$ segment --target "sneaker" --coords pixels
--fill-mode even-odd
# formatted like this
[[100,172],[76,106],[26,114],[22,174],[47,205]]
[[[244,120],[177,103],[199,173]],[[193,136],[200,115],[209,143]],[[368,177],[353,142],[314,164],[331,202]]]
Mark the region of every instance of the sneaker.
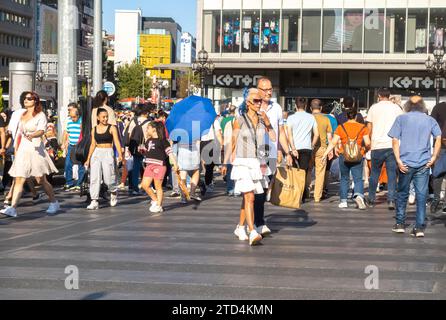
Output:
[[249,240],[249,238],[246,232],[246,230],[244,226],[237,225],[236,230],[235,228],[234,234],[237,236],[240,241],[245,241]]
[[118,189],[122,191],[127,189],[126,188],[126,187],[124,183],[122,183],[118,185]]
[[66,191],[70,191],[72,187],[73,189],[73,186],[68,185],[64,185],[63,190]]
[[368,199],[370,198],[366,198],[365,201],[366,205],[371,208],[374,208],[376,205],[375,201],[373,200]]
[[91,204],[87,207],[87,210],[98,210],[99,208],[99,204],[97,200],[92,200]]
[[423,230],[418,228],[413,228],[410,234],[410,235],[418,238],[426,236],[425,235]]
[[171,198],[177,198],[181,197],[181,194],[179,192],[173,191],[166,197]]
[[440,206],[440,201],[438,199],[434,199],[431,204],[430,209],[430,213],[433,214],[437,213],[438,210],[439,212]]
[[202,201],[201,197],[197,194],[193,195],[191,195],[191,199],[194,200],[201,202]]
[[348,203],[346,202],[342,202],[337,206],[342,209],[347,208],[348,208]]
[[265,225],[262,225],[264,226],[256,227],[256,229],[257,233],[261,234],[263,236],[271,234],[271,230]]
[[180,203],[181,202],[183,204],[187,204],[188,202],[186,198],[182,196],[181,199]]
[[262,236],[254,229],[254,230],[250,232],[249,237],[249,245],[253,246],[257,244],[262,240]]
[[134,190],[129,194],[132,196],[141,196],[141,192],[139,191],[134,191]]
[[416,200],[416,199],[415,195],[410,194],[409,196],[409,200],[407,201],[409,201],[409,205],[414,205]]
[[80,186],[75,186],[70,190],[75,191],[80,191],[81,187],[80,189]]
[[159,213],[163,212],[163,208],[156,203],[150,207],[149,211],[152,213]]
[[389,201],[388,204],[388,209],[391,210],[395,210],[395,202],[393,201]]
[[404,224],[395,224],[393,228],[392,229],[393,232],[398,233],[405,233],[405,228]]
[[364,210],[368,207],[365,204],[364,199],[360,196],[356,196],[354,200],[358,206],[359,210]]
[[60,205],[58,201],[57,201],[53,203],[50,203],[49,207],[46,212],[47,214],[52,215],[56,214],[60,209]]
[[118,195],[116,191],[115,193],[111,193],[110,200],[110,205],[111,207],[115,207],[117,205],[118,199]]
[[214,184],[209,184],[211,185],[206,185],[205,187],[206,193],[213,193],[215,188]]
[[13,217],[13,218],[17,217],[17,212],[15,208],[11,207],[8,207],[3,210],[2,209],[2,214],[3,214],[9,217]]

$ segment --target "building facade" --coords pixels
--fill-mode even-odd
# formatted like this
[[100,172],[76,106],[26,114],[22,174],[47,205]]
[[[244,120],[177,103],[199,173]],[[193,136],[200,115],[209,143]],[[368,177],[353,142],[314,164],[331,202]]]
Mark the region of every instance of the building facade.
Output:
[[194,62],[196,57],[196,40],[190,33],[184,32],[181,37],[181,43],[180,52],[181,50],[180,62],[190,64]]
[[141,10],[117,10],[115,13],[115,40],[114,44],[115,48],[115,72],[120,65],[129,64],[138,59],[139,43],[139,36],[141,29]]
[[154,67],[159,64],[170,64],[172,61],[172,38],[170,34],[165,35],[161,34],[140,34],[140,48],[139,52],[140,62],[144,67],[148,69],[148,76],[155,77],[159,79],[167,80],[172,81],[172,70],[163,70],[155,69]]
[[[310,98],[337,99],[345,95],[352,95],[358,100],[361,107],[366,108],[374,102],[376,89],[385,86],[389,87],[404,98],[415,92],[423,95],[431,105],[435,98],[433,76],[426,72],[425,61],[435,47],[444,45],[446,34],[446,1],[442,0],[198,0],[198,46],[205,48],[216,65],[215,75],[207,79],[207,85],[213,88],[213,96],[216,101],[241,100],[243,87],[255,85],[258,78],[264,75],[271,77],[278,99],[286,109],[293,108],[294,97],[301,96]],[[446,80],[442,79],[441,83],[443,96],[446,88]]]
[[172,40],[171,51],[171,56],[172,62],[179,62],[180,56],[181,56],[180,49],[180,41],[182,33],[182,27],[171,18],[157,17],[142,17],[142,27],[141,32],[142,34],[155,35],[155,34],[162,35],[170,35]]
[[0,80],[6,81],[9,76],[9,63],[14,62],[31,62],[35,61],[36,53],[35,49],[36,11],[36,0],[2,0],[0,3]]

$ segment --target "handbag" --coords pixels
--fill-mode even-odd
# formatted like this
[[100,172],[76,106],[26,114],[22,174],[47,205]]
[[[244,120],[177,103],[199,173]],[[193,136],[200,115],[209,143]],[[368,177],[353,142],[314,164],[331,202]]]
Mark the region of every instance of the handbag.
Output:
[[271,204],[282,207],[295,209],[299,209],[301,204],[305,187],[306,175],[306,171],[299,168],[293,168],[288,166],[286,167],[278,167],[271,185]]
[[446,174],[446,150],[442,148],[439,158],[434,165],[433,169],[432,174],[434,178],[437,178],[445,174]]
[[91,135],[84,135],[86,136],[81,136],[80,141],[76,146],[75,149],[75,159],[82,164],[86,162],[87,160],[91,144]]

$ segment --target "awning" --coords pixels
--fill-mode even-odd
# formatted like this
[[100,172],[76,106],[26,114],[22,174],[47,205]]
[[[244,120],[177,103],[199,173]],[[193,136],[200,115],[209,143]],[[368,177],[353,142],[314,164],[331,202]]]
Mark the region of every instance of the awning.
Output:
[[170,70],[187,71],[191,69],[192,68],[192,64],[184,63],[173,63],[171,64],[159,64],[154,66],[154,69],[166,70]]

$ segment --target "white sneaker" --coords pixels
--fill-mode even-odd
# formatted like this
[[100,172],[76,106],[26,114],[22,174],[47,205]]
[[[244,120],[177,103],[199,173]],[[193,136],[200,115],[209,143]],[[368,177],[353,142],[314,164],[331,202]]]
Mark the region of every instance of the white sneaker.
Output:
[[342,209],[347,208],[348,208],[348,203],[346,202],[342,202],[337,206]]
[[92,200],[92,201],[88,207],[87,206],[87,210],[98,210],[99,208],[99,204],[97,200]]
[[252,246],[258,244],[262,240],[262,236],[255,230],[254,230],[250,232],[249,239],[249,244]]
[[270,234],[271,234],[271,230],[266,225],[262,225],[264,226],[256,227],[256,229],[257,233],[261,234],[263,236]]
[[115,207],[117,205],[118,199],[118,195],[116,191],[115,193],[111,193],[110,201],[110,205],[111,207]]
[[8,207],[3,210],[2,211],[3,214],[7,216],[15,218],[16,216],[17,218],[17,212],[15,208],[12,207]]
[[57,201],[53,203],[50,203],[49,207],[46,212],[48,214],[52,215],[57,213],[60,209],[60,205],[58,201]]
[[247,241],[249,238],[247,234],[244,226],[237,225],[236,229],[235,229],[234,233],[238,238],[241,241]]
[[365,204],[364,200],[361,196],[357,196],[354,200],[358,206],[359,209],[361,210],[365,210],[367,208]]
[[159,213],[163,212],[163,208],[157,204],[153,205],[152,205],[149,210],[150,212],[155,213]]
[[410,205],[414,205],[416,200],[416,199],[415,195],[411,194],[409,196],[409,203]]

